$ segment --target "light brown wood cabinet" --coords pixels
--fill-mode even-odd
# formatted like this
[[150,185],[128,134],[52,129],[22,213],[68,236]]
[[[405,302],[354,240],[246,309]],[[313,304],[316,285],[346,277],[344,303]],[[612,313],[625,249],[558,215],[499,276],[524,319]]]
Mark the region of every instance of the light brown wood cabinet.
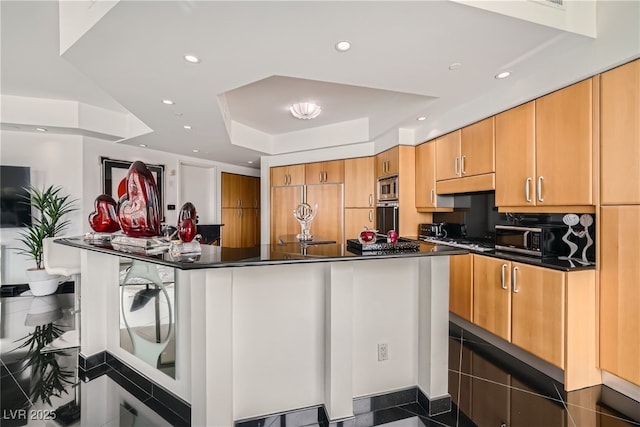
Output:
[[305,185],[305,164],[299,164],[297,165],[290,165],[286,166],[272,167],[270,171],[271,177],[271,186]]
[[498,207],[536,206],[535,189],[535,184],[534,180],[536,176],[535,163],[535,100],[496,115],[495,123],[496,131],[495,143],[496,147],[496,181],[495,202]]
[[601,164],[600,173],[600,200],[603,205],[640,204],[640,59],[601,74],[600,80],[600,117],[601,145],[600,160]]
[[238,248],[241,247],[251,247],[260,243],[260,220],[259,209],[251,208],[222,208],[222,222],[224,226],[222,229],[222,246]]
[[303,200],[303,196],[304,186],[298,185],[296,186],[275,186],[271,188],[270,226],[271,234],[271,244],[277,244],[281,236],[300,234],[300,225],[294,217],[293,213],[296,208]]
[[583,270],[566,272],[474,254],[473,267],[474,284],[473,303],[473,323],[550,363],[565,370],[565,390],[573,390],[600,383],[600,376],[596,366],[596,325],[595,270]]
[[473,319],[472,313],[473,307],[473,255],[468,254],[466,255],[458,255],[450,257],[449,297],[450,311],[464,319],[471,322]]
[[356,239],[365,226],[371,229],[375,229],[376,225],[375,212],[375,208],[344,208],[344,216],[345,234],[344,232],[345,241],[348,239]]
[[221,175],[221,193],[222,208],[260,208],[260,178],[223,172]]
[[640,205],[632,206],[605,206],[601,208],[600,263],[600,367],[628,381],[640,386],[640,231]]
[[306,185],[306,203],[313,207],[317,204],[318,205],[315,218],[311,224],[311,234],[321,239],[333,240],[339,242],[343,242],[343,208],[342,204],[343,196],[343,188],[342,184],[324,184],[320,185]]
[[344,180],[344,160],[333,160],[335,161],[318,162],[305,164],[305,184],[317,184],[338,183],[342,183]]
[[535,103],[536,161],[535,193],[536,206],[576,206],[593,204],[593,117],[594,113],[593,86],[593,79],[588,79],[537,99]]
[[378,178],[386,176],[397,175],[399,171],[399,147],[397,146],[380,153],[376,157],[376,175]]
[[358,158],[348,159],[344,160],[344,204],[345,208],[371,208],[375,207],[376,201],[376,196],[375,189],[376,185],[375,172],[375,157],[362,157]]
[[438,196],[436,192],[436,146],[435,142],[427,142],[416,146],[415,152],[416,164],[415,171],[416,175],[415,182],[416,189],[415,194],[415,206],[421,212],[448,211],[453,211],[453,198]]
[[488,118],[436,139],[436,194],[447,194],[491,190],[495,189],[495,169],[494,116]]

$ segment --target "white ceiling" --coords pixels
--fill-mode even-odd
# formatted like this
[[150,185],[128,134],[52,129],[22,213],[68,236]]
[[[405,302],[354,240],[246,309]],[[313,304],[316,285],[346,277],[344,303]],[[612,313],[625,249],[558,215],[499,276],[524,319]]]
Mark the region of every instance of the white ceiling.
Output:
[[[319,139],[335,123],[368,123],[365,135],[341,141],[338,135],[327,146],[371,141],[397,134],[399,128],[414,130],[417,138],[458,127],[574,81],[606,64],[640,54],[640,48],[610,53],[589,64],[581,53],[600,46],[595,39],[450,1],[257,1],[121,1],[60,57],[59,46],[58,3],[54,1],[1,1],[1,94],[38,98],[71,100],[135,116],[153,131],[121,142],[125,144],[146,144],[149,148],[245,166],[265,155],[280,153],[279,139],[306,138],[315,131]],[[324,109],[318,119],[301,121],[292,117],[286,108],[292,102],[313,100]],[[352,50],[342,54],[334,49],[335,42],[346,39],[352,43]],[[252,130],[251,135],[230,133],[234,122]],[[504,69],[514,72],[510,79],[496,80],[493,76]],[[619,4],[633,13],[640,11],[635,0]],[[185,54],[197,55],[202,62],[193,65],[183,60]],[[160,100],[169,98],[176,103],[167,107]],[[449,66],[459,61],[461,68],[451,71]],[[415,121],[421,115],[428,116],[424,122]],[[621,32],[629,26],[618,23]]]

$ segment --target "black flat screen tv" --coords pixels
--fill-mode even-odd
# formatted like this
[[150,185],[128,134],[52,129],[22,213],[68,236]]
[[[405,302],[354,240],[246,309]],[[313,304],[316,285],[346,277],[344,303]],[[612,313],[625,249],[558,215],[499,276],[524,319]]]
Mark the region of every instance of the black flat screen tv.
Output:
[[31,225],[31,206],[28,192],[24,189],[30,186],[30,167],[25,167],[0,165],[0,227],[4,228],[15,227],[22,227]]

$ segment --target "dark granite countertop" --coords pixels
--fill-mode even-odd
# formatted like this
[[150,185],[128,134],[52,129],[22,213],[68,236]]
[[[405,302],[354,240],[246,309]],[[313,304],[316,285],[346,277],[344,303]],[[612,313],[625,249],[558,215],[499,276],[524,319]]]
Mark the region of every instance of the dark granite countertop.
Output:
[[401,258],[466,254],[469,250],[437,245],[428,244],[421,242],[416,250],[408,251],[377,251],[353,252],[344,244],[314,244],[302,245],[298,243],[289,243],[281,245],[262,245],[244,248],[234,248],[206,245],[200,245],[201,253],[197,255],[184,255],[175,257],[167,250],[155,254],[147,253],[142,249],[132,248],[128,251],[117,250],[107,241],[98,242],[84,240],[82,236],[57,239],[56,243],[93,251],[149,262],[185,270],[190,269],[218,268],[271,265],[312,262],[346,261],[376,259]]

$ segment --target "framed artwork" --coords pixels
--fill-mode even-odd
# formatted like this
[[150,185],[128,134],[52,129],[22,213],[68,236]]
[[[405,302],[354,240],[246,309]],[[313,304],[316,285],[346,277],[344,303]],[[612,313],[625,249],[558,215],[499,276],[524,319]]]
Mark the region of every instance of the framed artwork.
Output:
[[[119,199],[118,188],[126,177],[129,168],[134,161],[115,160],[105,157],[101,157],[102,173],[102,190],[104,194],[111,195],[117,202]],[[158,190],[161,222],[165,222],[164,207],[164,165],[155,165],[144,163],[151,172],[155,180]]]

